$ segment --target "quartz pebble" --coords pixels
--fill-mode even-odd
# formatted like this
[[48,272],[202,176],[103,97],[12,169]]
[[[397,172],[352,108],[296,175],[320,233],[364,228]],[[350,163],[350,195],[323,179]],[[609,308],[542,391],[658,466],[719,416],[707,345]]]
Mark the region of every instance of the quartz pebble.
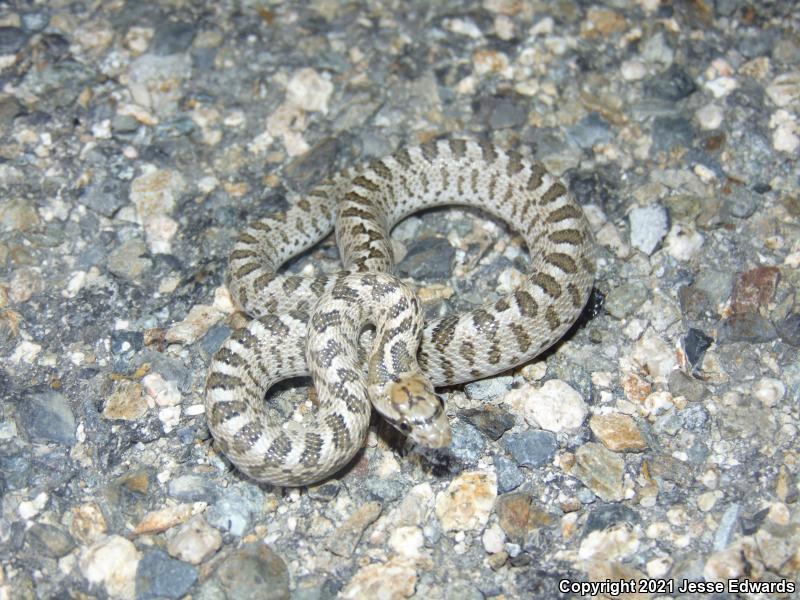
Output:
[[445,531],[481,530],[487,522],[497,493],[496,475],[492,472],[480,472],[476,471],[463,473],[454,479],[449,485],[446,491],[441,492],[436,496],[435,511]]

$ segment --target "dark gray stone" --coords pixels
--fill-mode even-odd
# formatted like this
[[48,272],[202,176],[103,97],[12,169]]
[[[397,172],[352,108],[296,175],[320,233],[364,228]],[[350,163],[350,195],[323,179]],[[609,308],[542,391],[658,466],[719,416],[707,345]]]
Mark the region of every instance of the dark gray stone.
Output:
[[569,129],[569,134],[578,146],[585,150],[591,149],[596,145],[600,143],[607,143],[613,139],[613,135],[610,124],[602,117],[596,113],[591,113]]
[[776,325],[777,333],[784,342],[795,347],[800,347],[800,313],[794,312],[789,314]]
[[683,346],[689,363],[694,367],[699,366],[702,362],[703,357],[706,351],[714,341],[712,337],[695,328],[690,328],[683,340]]
[[655,153],[660,152],[666,152],[678,148],[685,148],[691,146],[694,136],[694,130],[691,121],[682,117],[677,117],[666,116],[654,118],[652,131],[653,143],[652,149]]
[[489,124],[492,129],[496,130],[523,126],[527,121],[528,110],[525,106],[509,99],[501,99],[495,103],[490,112],[489,120]]
[[555,435],[545,431],[528,431],[508,434],[503,437],[503,444],[505,449],[519,466],[538,467],[548,463],[553,457],[558,447]]
[[597,503],[591,510],[586,520],[583,530],[583,537],[594,531],[603,530],[617,524],[624,523],[634,525],[639,523],[641,519],[637,512],[626,506],[621,504],[609,504]]
[[128,204],[128,184],[116,179],[104,178],[92,183],[84,189],[82,194],[78,197],[78,201],[92,210],[106,217],[111,217],[122,207]]
[[114,330],[111,335],[111,350],[113,354],[120,354],[125,352],[136,351],[140,350],[143,346],[144,337],[142,332],[136,331],[118,330]]
[[397,271],[400,275],[425,280],[431,279],[436,280],[441,280],[449,277],[452,269],[452,262],[455,255],[455,251],[446,238],[438,237],[427,237],[411,244],[405,257],[397,266]]
[[685,68],[678,64],[674,64],[668,68],[647,81],[644,87],[647,94],[653,97],[674,102],[687,97],[693,93],[697,88],[696,84]]
[[189,48],[196,34],[196,28],[194,24],[185,22],[166,21],[159,24],[155,31],[150,44],[150,51],[155,54],[162,56],[184,52]]
[[364,484],[365,489],[374,497],[384,502],[393,502],[402,496],[405,491],[406,487],[405,483],[401,480],[396,478],[388,479],[373,477],[366,480]]
[[60,393],[50,390],[43,391],[31,391],[23,395],[18,405],[18,423],[30,439],[35,442],[53,442],[69,446],[74,445],[76,424],[74,415],[67,399]]
[[497,440],[508,430],[514,426],[515,420],[514,416],[500,408],[494,405],[487,405],[482,408],[470,409],[459,412],[459,416],[469,423],[479,431],[493,440]]
[[458,462],[460,466],[475,465],[482,455],[486,443],[484,438],[476,428],[469,424],[458,420],[451,422],[452,441],[449,447],[449,452]]
[[220,490],[217,484],[205,476],[190,473],[176,477],[169,481],[168,492],[170,496],[184,502],[192,502],[203,501],[211,504],[215,502],[220,495]]
[[22,30],[20,28],[8,26],[0,27],[0,55],[9,55],[16,54],[25,44],[28,38],[27,34]]
[[757,313],[733,314],[721,323],[718,329],[717,343],[721,345],[736,342],[764,343],[772,341],[778,336],[774,326],[769,320]]
[[65,531],[61,528],[50,524],[35,523],[25,532],[26,540],[34,550],[52,558],[60,558],[68,554],[76,545],[74,539]]
[[525,479],[523,472],[514,462],[502,456],[494,456],[494,464],[497,477],[498,493],[501,494],[514,490],[524,483]]
[[186,594],[197,579],[198,573],[197,567],[172,558],[161,549],[147,551],[138,563],[136,574],[136,600],[144,600],[166,598],[180,598]]

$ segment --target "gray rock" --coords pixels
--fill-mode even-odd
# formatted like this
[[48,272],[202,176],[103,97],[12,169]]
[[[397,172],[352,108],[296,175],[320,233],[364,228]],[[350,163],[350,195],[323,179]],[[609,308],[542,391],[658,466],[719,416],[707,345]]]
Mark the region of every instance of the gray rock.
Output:
[[374,477],[366,480],[364,484],[365,489],[374,497],[384,502],[391,502],[396,500],[402,496],[406,488],[405,483],[399,479],[386,479]]
[[696,84],[685,68],[674,63],[673,65],[650,79],[645,84],[644,89],[647,94],[656,98],[675,102],[691,95],[697,88]]
[[0,27],[0,56],[5,55],[12,55],[17,53],[25,44],[28,38],[25,32],[17,27],[5,26]]
[[777,324],[776,328],[778,336],[786,343],[795,347],[800,347],[800,313],[794,312],[789,314]]
[[494,405],[487,404],[482,408],[464,410],[459,412],[459,416],[492,440],[498,440],[506,431],[514,426],[515,422],[515,417],[509,413]]
[[26,30],[35,32],[43,30],[48,25],[50,18],[45,12],[30,12],[22,15],[22,25]]
[[455,255],[455,251],[446,238],[438,237],[427,237],[411,244],[405,257],[397,266],[397,271],[400,275],[425,280],[442,280],[449,277],[452,269],[452,262]]
[[691,147],[694,136],[694,129],[692,123],[688,119],[681,117],[664,116],[655,118],[653,122],[653,127],[652,131],[653,143],[652,149],[654,153],[663,152],[668,152],[674,149]]
[[749,218],[756,210],[760,202],[759,196],[754,192],[745,188],[737,187],[731,194],[725,197],[725,202],[724,206],[726,211],[731,215],[737,218],[744,219]]
[[583,537],[594,531],[603,530],[619,523],[625,523],[633,525],[637,524],[642,520],[638,513],[625,505],[614,503],[607,504],[603,503],[599,503],[590,511],[583,529]]
[[489,117],[489,124],[492,129],[496,130],[523,126],[527,121],[528,110],[524,105],[505,98],[499,100],[492,108]]
[[569,129],[569,134],[577,145],[585,150],[590,150],[597,144],[610,142],[614,137],[609,123],[602,117],[596,113],[591,113]]
[[226,491],[223,497],[207,510],[206,517],[207,522],[221,531],[239,537],[243,536],[251,527],[252,515],[260,510],[263,505],[264,493],[256,486],[242,484],[234,486]]
[[606,297],[604,306],[606,311],[615,318],[622,320],[632,315],[647,298],[649,292],[648,288],[638,281],[632,281],[632,282],[621,285],[611,289]]
[[503,446],[519,466],[538,467],[548,463],[554,456],[558,446],[555,435],[545,431],[527,431],[508,434],[503,437]]
[[451,581],[445,586],[444,593],[444,600],[482,600],[485,598],[484,594],[471,583],[471,582],[463,580],[457,580],[455,581]]
[[286,600],[290,599],[289,588],[289,574],[285,563],[282,558],[268,547],[258,541],[246,545],[229,556],[214,573],[213,580],[223,594],[222,598],[242,600]]
[[674,370],[669,374],[668,382],[669,392],[675,396],[683,396],[688,400],[694,402],[698,402],[708,395],[708,391],[705,385],[701,382],[687,375],[679,370]]
[[75,441],[76,420],[68,401],[62,394],[51,390],[31,391],[23,395],[18,405],[18,424],[31,440],[35,442],[53,442],[69,446],[74,445]]
[[494,399],[504,395],[511,387],[513,383],[513,376],[500,376],[468,383],[464,387],[464,391],[470,399],[486,401]]
[[215,482],[211,481],[208,477],[195,474],[186,474],[173,478],[169,483],[168,488],[168,492],[170,496],[184,502],[191,502],[204,501],[210,503],[215,502],[220,495],[220,491]]
[[470,466],[475,465],[482,455],[486,443],[484,438],[478,430],[470,424],[459,421],[455,421],[451,423],[452,441],[449,447],[449,453],[456,458],[460,466],[468,465]]
[[155,31],[149,48],[152,53],[162,56],[184,52],[189,48],[196,34],[197,30],[194,24],[186,22],[167,21],[159,24]]
[[144,600],[164,598],[179,598],[185,595],[197,579],[198,573],[197,567],[172,558],[165,552],[159,549],[147,551],[138,563],[136,574],[136,600]]
[[644,207],[636,207],[629,212],[631,246],[641,251],[648,256],[652,254],[667,234],[669,229],[668,217],[666,209],[657,203]]
[[514,490],[524,483],[525,479],[523,472],[514,462],[502,456],[494,456],[494,464],[497,477],[498,493],[501,494]]
[[724,550],[729,544],[736,527],[741,508],[739,504],[733,502],[725,511],[720,519],[714,535],[713,549],[717,552]]
[[26,541],[31,545],[33,549],[51,558],[60,558],[68,554],[76,545],[74,539],[65,531],[61,528],[50,524],[34,523],[25,533]]
[[717,341],[719,345],[737,342],[764,343],[772,341],[778,336],[774,326],[768,319],[757,313],[733,314],[719,325],[717,336]]

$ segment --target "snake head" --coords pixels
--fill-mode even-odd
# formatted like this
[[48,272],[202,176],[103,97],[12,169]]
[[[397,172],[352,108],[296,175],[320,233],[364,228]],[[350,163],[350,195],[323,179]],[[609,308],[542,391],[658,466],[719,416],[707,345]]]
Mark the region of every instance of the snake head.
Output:
[[444,408],[444,401],[433,389],[432,385],[419,375],[413,374],[389,383],[380,399],[374,398],[373,403],[376,409],[383,414],[390,424],[413,441],[427,448],[440,448],[448,446],[451,441],[451,432]]

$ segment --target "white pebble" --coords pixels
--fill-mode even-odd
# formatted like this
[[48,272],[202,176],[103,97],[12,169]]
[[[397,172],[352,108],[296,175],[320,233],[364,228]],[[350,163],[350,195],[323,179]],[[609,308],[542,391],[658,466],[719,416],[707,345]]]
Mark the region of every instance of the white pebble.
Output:
[[577,430],[582,424],[588,410],[586,404],[580,394],[564,381],[555,379],[546,381],[539,389],[531,389],[526,396],[524,407],[525,420],[532,424],[552,432],[558,432],[566,430]]
[[722,108],[715,104],[711,103],[702,107],[696,111],[695,116],[702,130],[713,130],[718,128],[722,123],[724,115]]
[[487,553],[494,554],[503,550],[505,541],[505,534],[499,524],[493,523],[491,526],[487,527],[482,536],[482,542]]
[[623,62],[620,68],[623,79],[630,81],[642,80],[647,73],[647,69],[645,65],[642,61],[636,59],[632,59]]
[[308,111],[318,111],[324,114],[328,112],[328,101],[333,91],[333,84],[318,74],[314,69],[307,67],[296,71],[287,85],[287,102]]
[[782,381],[774,378],[764,378],[755,384],[753,391],[754,396],[766,407],[772,407],[782,400],[785,394],[786,390],[785,386]]
[[658,204],[652,204],[645,207],[637,207],[632,209],[629,214],[630,228],[631,226],[630,237],[631,245],[649,256],[655,249],[668,232],[668,222],[667,213],[664,207]]
[[695,256],[702,246],[704,239],[702,235],[693,228],[677,223],[672,228],[667,236],[665,245],[668,253],[675,258],[679,260],[689,260]]

